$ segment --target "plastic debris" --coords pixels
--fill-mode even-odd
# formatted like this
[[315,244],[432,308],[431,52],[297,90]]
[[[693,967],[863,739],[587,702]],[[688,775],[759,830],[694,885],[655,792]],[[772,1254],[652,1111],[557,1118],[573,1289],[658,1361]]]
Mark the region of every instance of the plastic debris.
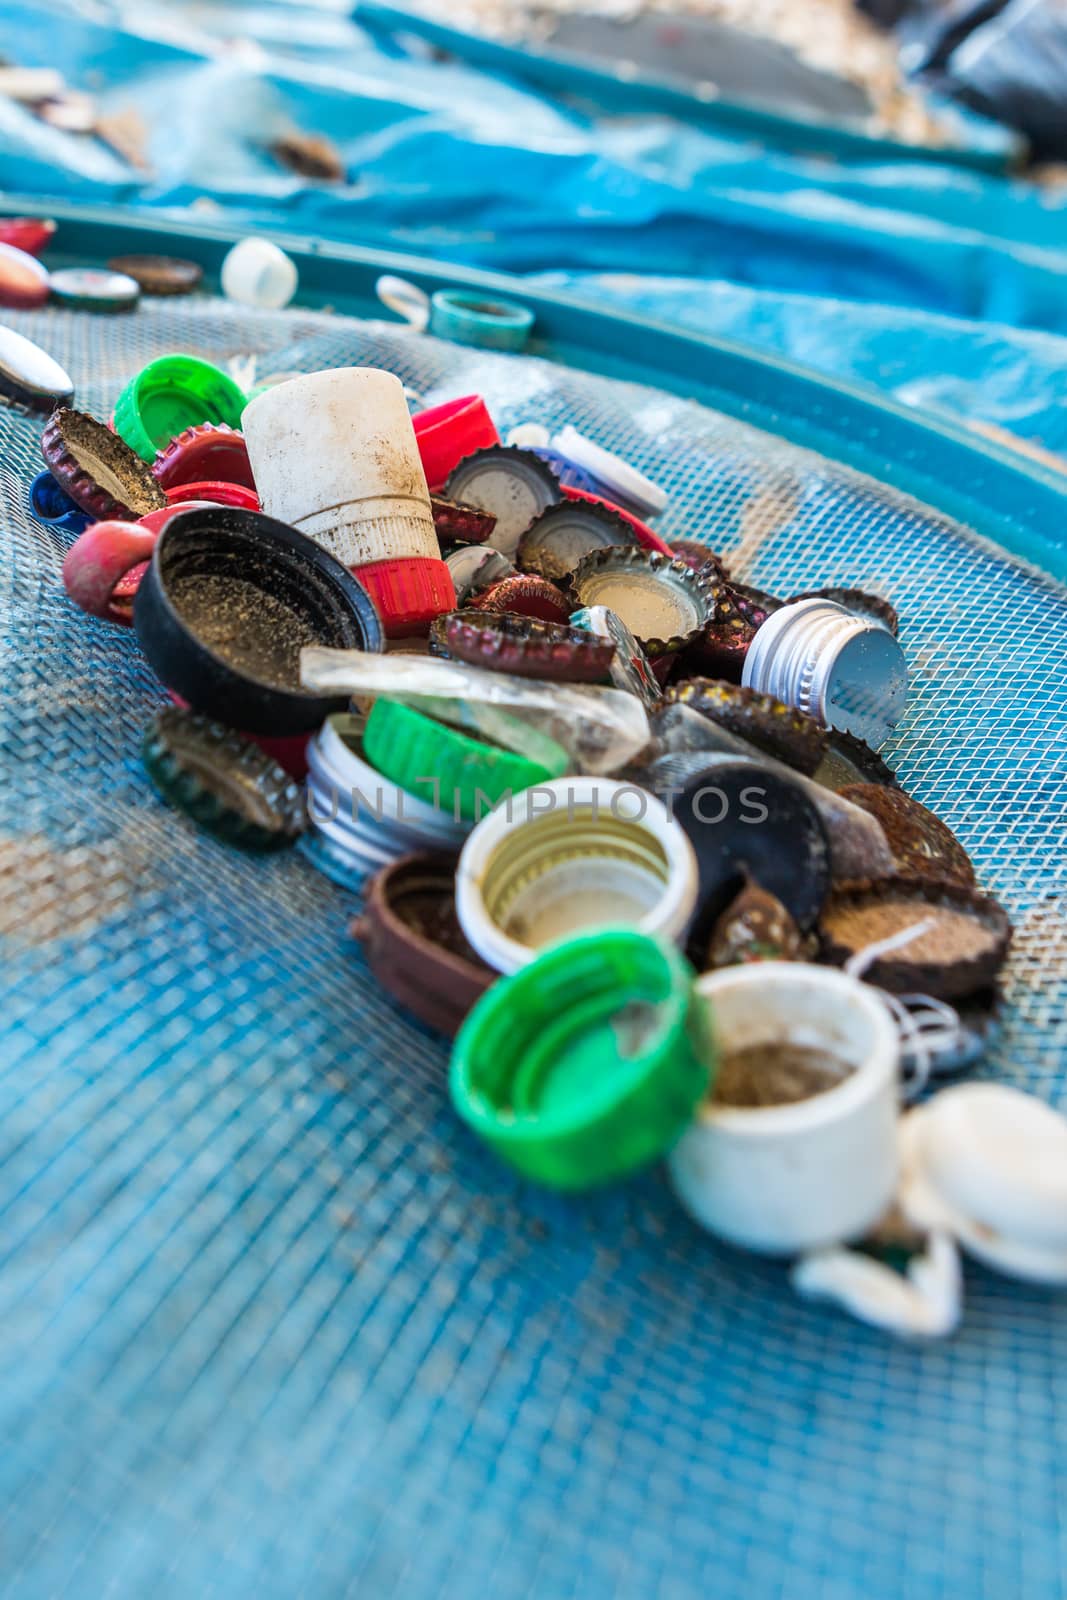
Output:
[[832,1302],[861,1321],[904,1338],[944,1338],[956,1330],[962,1314],[962,1273],[956,1244],[947,1232],[933,1231],[924,1249],[909,1259],[903,1272],[861,1251],[838,1246],[805,1254],[793,1266],[789,1280],[801,1297]]
[[301,653],[301,679],[304,686],[321,692],[344,693],[362,697],[389,696],[433,713],[441,702],[449,702],[452,716],[464,727],[492,738],[497,721],[492,712],[500,709],[525,719],[565,747],[579,771],[605,775],[626,764],[648,745],[650,732],[645,710],[634,697],[606,687],[549,684],[434,658],[392,655],[381,656],[311,647]]

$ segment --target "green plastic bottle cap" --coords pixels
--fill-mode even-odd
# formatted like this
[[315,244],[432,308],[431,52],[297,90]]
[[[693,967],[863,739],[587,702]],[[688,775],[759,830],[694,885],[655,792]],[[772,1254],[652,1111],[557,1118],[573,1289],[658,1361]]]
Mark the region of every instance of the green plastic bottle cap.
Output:
[[497,1154],[525,1176],[557,1189],[578,1190],[617,1180],[666,1153],[687,1126],[709,1087],[716,1057],[705,1003],[694,989],[692,968],[669,944],[624,928],[585,934],[552,947],[512,977],[499,981],[476,1003],[457,1036],[451,1067],[451,1095],[458,1114]]
[[175,354],[157,358],[141,370],[123,389],[115,406],[114,425],[121,438],[143,459],[153,463],[158,450],[188,428],[205,422],[238,428],[247,398],[230,376],[212,364],[189,355]]
[[378,771],[411,794],[427,800],[453,816],[474,820],[509,796],[560,776],[567,766],[566,752],[555,742],[513,718],[517,736],[523,740],[531,754],[518,753],[469,735],[394,700],[377,699],[369,715],[363,738],[364,755]]

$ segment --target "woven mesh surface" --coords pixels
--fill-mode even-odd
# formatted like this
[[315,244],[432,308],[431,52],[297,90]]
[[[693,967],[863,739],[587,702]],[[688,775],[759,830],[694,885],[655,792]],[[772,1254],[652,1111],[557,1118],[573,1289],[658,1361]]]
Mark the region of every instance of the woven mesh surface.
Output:
[[[965,1328],[946,1346],[913,1350],[791,1296],[782,1267],[721,1249],[680,1215],[658,1171],[611,1193],[569,1201],[523,1186],[474,1145],[445,1103],[446,1048],[381,994],[344,931],[355,899],[315,872],[302,854],[251,861],[200,835],[157,801],[138,764],[139,733],[161,695],[129,634],[76,612],[60,587],[65,543],[25,512],[40,426],[1,410],[4,821],[0,844],[0,1337],[7,1379],[0,1390],[0,1563],[6,1593],[21,1597],[494,1596],[787,1599],[1060,1596],[1067,1534],[1067,1319],[1053,1296],[970,1269]],[[906,784],[954,825],[1018,924],[1005,1038],[983,1070],[1063,1102],[1066,977],[1064,592],[917,504],[721,416],[661,394],[307,314],[247,315],[209,301],[108,319],[53,311],[10,318],[72,371],[82,405],[105,415],[121,384],[146,359],[177,347],[217,360],[256,352],[260,373],[380,360],[434,399],[481,389],[501,423],[569,420],[662,481],[674,497],[664,531],[705,536],[758,581],[786,591],[825,582],[877,584],[899,604],[915,685],[907,721],[889,754]]]

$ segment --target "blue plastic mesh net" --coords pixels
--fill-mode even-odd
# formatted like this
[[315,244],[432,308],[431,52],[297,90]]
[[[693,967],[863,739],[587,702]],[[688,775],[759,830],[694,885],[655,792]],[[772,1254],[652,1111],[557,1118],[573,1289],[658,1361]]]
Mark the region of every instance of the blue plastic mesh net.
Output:
[[[402,1015],[373,982],[345,929],[356,899],[317,873],[302,852],[258,862],[212,842],[158,802],[138,764],[139,733],[161,695],[130,634],[76,612],[59,582],[65,543],[25,511],[40,425],[0,411],[5,654],[0,723],[7,800],[0,844],[0,1206],[2,1572],[17,1596],[532,1596],[945,1597],[1061,1594],[1067,1437],[1067,1324],[1053,1296],[970,1269],[965,1327],[946,1347],[911,1349],[792,1296],[782,1267],[720,1248],[679,1213],[659,1173],[592,1197],[566,1201],[522,1184],[480,1150],[448,1111],[445,1044]],[[898,603],[915,684],[906,723],[889,754],[907,786],[955,826],[1018,925],[1005,1036],[983,1070],[1062,1100],[1067,952],[1064,912],[1064,591],[917,503],[693,403],[521,359],[483,355],[322,315],[249,315],[208,300],[109,320],[52,311],[10,319],[65,362],[85,407],[105,416],[122,382],[149,357],[180,348],[220,361],[255,352],[260,373],[380,361],[434,400],[481,389],[503,427],[527,418],[573,423],[665,484],[673,499],[663,530],[705,537],[757,581],[787,592],[825,582],[877,584]]]

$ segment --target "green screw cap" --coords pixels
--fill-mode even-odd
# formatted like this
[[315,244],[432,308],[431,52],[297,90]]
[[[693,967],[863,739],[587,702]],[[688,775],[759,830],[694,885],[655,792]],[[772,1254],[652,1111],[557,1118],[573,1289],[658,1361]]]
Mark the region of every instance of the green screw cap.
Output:
[[502,1158],[527,1177],[557,1189],[578,1190],[617,1180],[664,1154],[675,1143],[709,1089],[714,1063],[714,1047],[703,1000],[694,988],[692,968],[672,946],[628,929],[587,933],[553,946],[513,976],[499,981],[476,1003],[457,1036],[451,1067],[451,1095],[458,1114]]
[[229,375],[206,361],[182,353],[159,357],[147,365],[124,387],[115,406],[114,425],[121,438],[145,461],[153,463],[158,450],[185,429],[206,422],[238,428],[247,397]]
[[[370,712],[363,737],[364,755],[377,770],[407,791],[466,819],[476,819],[507,796],[563,775],[569,762],[565,751],[552,740],[515,720],[516,735],[525,741],[532,755],[514,752],[459,731],[395,700],[377,699]],[[437,779],[438,788],[433,792],[429,779]]]

